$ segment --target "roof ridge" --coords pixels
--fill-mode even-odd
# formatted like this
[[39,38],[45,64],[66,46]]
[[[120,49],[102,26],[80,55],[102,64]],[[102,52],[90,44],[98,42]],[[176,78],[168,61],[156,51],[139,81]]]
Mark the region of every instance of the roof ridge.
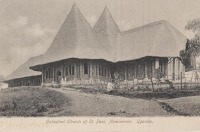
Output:
[[166,24],[169,26],[170,26],[170,28],[174,30],[183,36],[187,38],[185,35],[178,30],[172,25],[169,23]]
[[168,23],[168,21],[164,20],[159,20],[161,21],[157,21],[150,23],[146,24],[142,26],[137,27],[132,29],[128,29],[130,30],[120,32],[120,34],[123,34],[121,35],[126,34],[138,31],[139,30],[148,28],[152,26],[159,25],[159,24]]

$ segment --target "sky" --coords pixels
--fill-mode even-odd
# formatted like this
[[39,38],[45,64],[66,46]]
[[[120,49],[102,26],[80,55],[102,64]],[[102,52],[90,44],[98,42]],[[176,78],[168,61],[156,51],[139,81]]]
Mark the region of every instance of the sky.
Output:
[[13,72],[17,68],[31,57],[43,54],[48,48],[51,44],[55,36],[64,20],[67,16],[74,2],[76,3],[80,10],[91,25],[92,27],[99,17],[106,5],[111,13],[114,19],[118,25],[121,31],[123,31],[134,28],[153,22],[161,20],[166,20],[186,36],[190,39],[193,35],[193,31],[185,31],[185,26],[189,20],[200,17],[200,0],[0,0],[0,69],[0,75],[6,76]]

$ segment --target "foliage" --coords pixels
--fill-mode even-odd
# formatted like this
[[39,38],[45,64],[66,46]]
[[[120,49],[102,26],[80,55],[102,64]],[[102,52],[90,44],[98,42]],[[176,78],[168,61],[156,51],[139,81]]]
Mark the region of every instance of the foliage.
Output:
[[160,81],[160,79],[164,77],[165,75],[165,73],[161,71],[161,68],[160,67],[155,70],[156,78],[157,79]]
[[195,34],[194,38],[196,39],[200,38],[200,18],[198,18],[188,21],[187,25],[185,27],[186,30],[192,30]]
[[56,112],[61,111],[68,103],[69,105],[69,99],[67,98],[61,93],[47,89],[48,88],[32,87],[23,87],[21,88],[3,89],[1,93],[0,94],[0,116],[47,116],[55,113]]

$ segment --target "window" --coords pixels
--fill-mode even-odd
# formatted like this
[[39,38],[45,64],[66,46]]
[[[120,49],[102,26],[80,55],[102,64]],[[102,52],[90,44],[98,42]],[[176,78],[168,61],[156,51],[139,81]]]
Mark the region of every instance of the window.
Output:
[[48,78],[48,70],[46,70],[46,78]]
[[53,78],[53,69],[50,69],[50,78]]
[[65,75],[68,76],[69,74],[69,70],[68,65],[66,68]]
[[85,62],[84,65],[84,74],[88,74],[88,63]]
[[71,68],[71,75],[74,75],[74,65],[72,65]]
[[99,69],[99,75],[102,76],[102,66],[100,64]]
[[69,65],[69,75],[74,75],[74,69],[75,71],[74,65]]
[[107,76],[107,67],[105,67],[105,76]]
[[103,76],[106,76],[106,68],[107,67],[103,66]]
[[159,63],[159,67],[162,73],[163,69],[163,65],[162,67],[163,62],[161,60]]
[[53,69],[49,68],[46,70],[46,79],[53,78]]

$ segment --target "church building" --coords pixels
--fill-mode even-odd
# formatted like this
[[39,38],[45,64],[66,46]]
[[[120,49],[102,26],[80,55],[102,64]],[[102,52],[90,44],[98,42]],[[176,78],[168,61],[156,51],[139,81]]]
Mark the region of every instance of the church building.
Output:
[[[154,78],[156,69],[160,68],[166,77],[163,78],[173,81],[180,80],[181,73],[185,73],[184,67],[180,60],[179,55],[180,50],[184,49],[186,41],[186,37],[169,23],[167,21],[163,20],[155,22],[136,28],[125,31],[120,31],[110,12],[106,6],[101,15],[94,26],[92,28],[75,3],[72,8],[57,34],[51,45],[44,54],[35,58],[35,62],[29,65],[27,65],[30,71],[40,73],[38,77],[41,77],[41,84],[47,86],[53,84],[59,84],[66,85],[70,83],[79,84],[85,82],[96,83],[103,82],[101,83],[113,82],[117,76],[122,81],[126,80],[131,81],[135,79],[140,80]],[[8,78],[8,80],[12,80],[15,78]]]

